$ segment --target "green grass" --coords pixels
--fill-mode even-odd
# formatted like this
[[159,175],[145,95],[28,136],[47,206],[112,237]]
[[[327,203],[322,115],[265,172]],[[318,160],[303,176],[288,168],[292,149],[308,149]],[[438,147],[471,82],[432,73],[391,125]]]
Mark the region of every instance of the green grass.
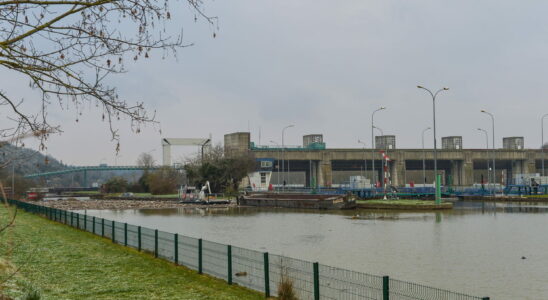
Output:
[[71,193],[76,194],[78,194],[76,195],[80,194],[89,195],[87,194],[91,195],[95,195],[100,194],[102,193],[99,191],[76,191]]
[[548,195],[524,195],[524,197],[529,198],[548,198]]
[[377,199],[373,200],[358,200],[357,203],[360,204],[372,204],[393,205],[412,205],[416,206],[427,205],[435,205],[435,201],[429,200],[416,200],[406,199],[390,200],[386,200]]
[[[0,283],[7,273],[6,261],[10,262],[13,267],[22,267],[16,276],[8,281],[3,292],[13,297],[20,297],[25,287],[34,286],[42,292],[42,299],[264,299],[263,294],[241,287],[228,285],[225,281],[198,274],[194,271],[128,248],[112,243],[108,240],[19,210],[15,226],[8,232],[0,233]],[[3,206],[0,210],[0,224],[6,224],[7,212]],[[15,248],[8,254],[11,243]]]

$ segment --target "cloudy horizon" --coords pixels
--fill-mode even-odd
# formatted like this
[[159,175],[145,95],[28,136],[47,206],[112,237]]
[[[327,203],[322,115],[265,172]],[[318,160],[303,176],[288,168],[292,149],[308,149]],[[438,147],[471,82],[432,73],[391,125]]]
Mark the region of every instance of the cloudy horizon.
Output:
[[[149,125],[139,134],[130,133],[128,120],[117,122],[121,136],[121,151],[117,158],[107,125],[100,120],[101,112],[92,107],[86,108],[83,116],[77,117],[75,112],[60,110],[53,104],[50,114],[54,122],[62,125],[63,134],[53,136],[48,142],[48,154],[73,165],[118,164],[133,165],[139,153],[148,152],[161,162],[161,137],[207,137],[212,134],[214,143],[222,142],[224,134],[239,131],[251,131],[252,140],[258,143],[260,127],[261,144],[281,143],[281,130],[288,124],[296,125],[286,131],[285,142],[290,145],[302,144],[302,136],[311,133],[322,133],[328,148],[362,148],[357,139],[371,143],[371,113],[380,106],[387,106],[386,110],[375,114],[375,123],[387,134],[396,135],[397,148],[420,148],[422,129],[432,126],[432,100],[426,92],[415,87],[420,84],[433,90],[446,86],[451,90],[440,94],[437,103],[437,134],[439,146],[443,136],[463,136],[463,148],[485,148],[485,137],[477,128],[485,128],[491,135],[491,120],[479,110],[486,109],[496,116],[496,147],[502,147],[502,137],[524,136],[526,148],[540,148],[540,117],[548,112],[548,85],[543,83],[548,74],[548,22],[544,15],[548,8],[548,3],[540,1],[518,2],[482,1],[346,1],[336,4],[331,1],[241,1],[208,2],[206,13],[219,17],[219,29],[215,39],[212,28],[201,20],[194,25],[184,11],[174,21],[184,25],[185,40],[195,45],[180,50],[176,58],[161,59],[161,53],[152,53],[150,59],[127,64],[128,73],[109,77],[111,84],[118,87],[120,96],[132,102],[143,101],[150,111],[156,110],[162,134]],[[32,105],[33,92],[28,90],[28,80],[6,71],[0,75],[3,83],[16,90],[15,98],[25,98],[26,105]],[[174,158],[186,157],[197,148],[173,149]],[[432,148],[432,132],[426,135],[426,146]],[[29,140],[26,145],[36,148],[36,143]]]

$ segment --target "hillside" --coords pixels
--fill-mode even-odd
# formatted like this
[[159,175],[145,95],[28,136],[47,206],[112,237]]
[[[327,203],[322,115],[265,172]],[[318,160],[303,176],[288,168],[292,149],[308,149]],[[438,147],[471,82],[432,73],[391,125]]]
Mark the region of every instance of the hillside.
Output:
[[43,172],[54,171],[60,170],[66,168],[67,166],[58,160],[48,155],[46,160],[46,156],[38,151],[26,148],[18,147],[8,144],[0,145],[0,165],[9,164],[4,167],[4,172],[6,172],[8,168],[10,174],[12,170],[11,162],[13,161],[14,170],[16,174],[21,175]]

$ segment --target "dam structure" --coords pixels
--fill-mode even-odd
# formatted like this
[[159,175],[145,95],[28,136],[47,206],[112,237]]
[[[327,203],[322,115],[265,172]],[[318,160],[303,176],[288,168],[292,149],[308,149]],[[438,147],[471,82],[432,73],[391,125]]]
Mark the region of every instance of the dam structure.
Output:
[[[434,180],[434,156],[433,149],[397,149],[395,136],[376,136],[376,149],[366,148],[326,148],[322,134],[304,135],[303,144],[298,146],[283,145],[256,145],[251,141],[249,132],[237,132],[224,135],[225,154],[250,153],[257,161],[257,172],[269,173],[270,182],[276,186],[285,183],[290,186],[313,187],[337,187],[348,183],[351,176],[361,176],[367,178],[373,183],[382,181],[384,174],[388,171],[392,185],[399,187],[425,184],[432,184]],[[461,136],[442,137],[442,148],[437,150],[437,163],[439,172],[442,176],[442,184],[456,186],[472,186],[476,184],[496,184],[500,185],[527,184],[521,176],[525,174],[542,174],[542,155],[548,162],[548,152],[540,149],[523,149],[523,137],[503,137],[504,147],[499,149],[463,149]],[[381,150],[391,157],[385,168]],[[495,159],[495,180],[490,180],[493,176],[491,169],[493,155]]]

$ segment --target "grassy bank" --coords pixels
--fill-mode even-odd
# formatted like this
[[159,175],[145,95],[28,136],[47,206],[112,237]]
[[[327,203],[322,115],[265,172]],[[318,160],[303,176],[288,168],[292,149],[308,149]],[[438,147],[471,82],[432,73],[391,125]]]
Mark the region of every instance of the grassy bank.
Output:
[[[24,290],[32,286],[40,290],[43,299],[265,299],[262,294],[240,287],[229,285],[224,281],[209,277],[190,270],[119,245],[112,244],[109,240],[53,222],[37,216],[19,211],[16,220],[16,226],[0,234],[0,270],[1,282],[9,271],[21,267],[18,273],[5,284],[2,293],[15,297],[20,296]],[[7,210],[0,208],[1,223],[5,225],[7,218]]]
[[357,204],[359,208],[387,209],[403,209],[407,210],[420,209],[448,209],[452,208],[452,203],[443,202],[439,205],[434,202],[436,201],[426,200],[398,199],[399,200],[384,200],[376,199],[374,200],[358,200]]

